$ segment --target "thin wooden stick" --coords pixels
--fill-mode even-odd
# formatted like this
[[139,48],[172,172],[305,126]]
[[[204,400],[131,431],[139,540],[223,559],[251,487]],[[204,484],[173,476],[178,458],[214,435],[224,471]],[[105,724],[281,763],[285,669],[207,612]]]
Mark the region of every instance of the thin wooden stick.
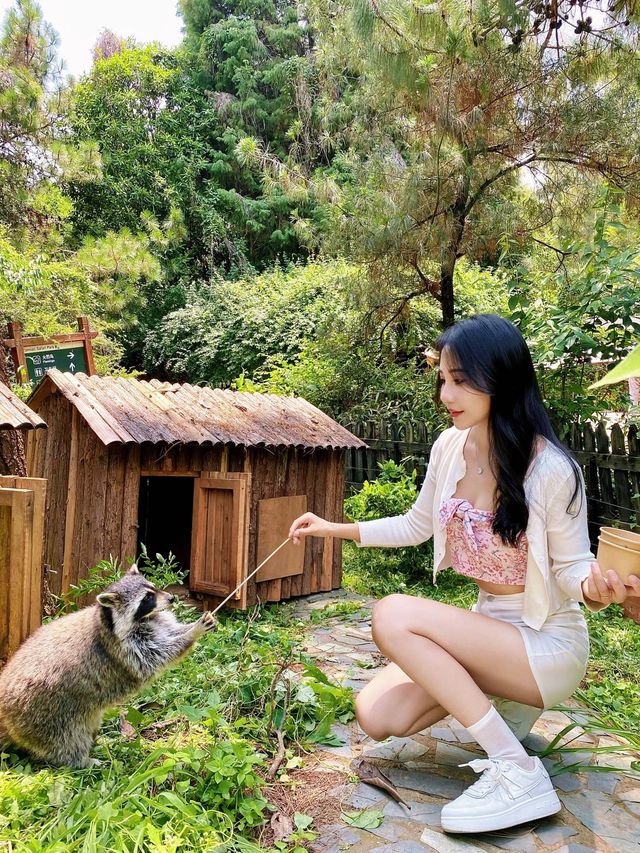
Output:
[[250,579],[285,545],[291,540],[287,537],[272,553],[267,556],[253,572],[249,575],[213,610],[211,615],[215,615]]

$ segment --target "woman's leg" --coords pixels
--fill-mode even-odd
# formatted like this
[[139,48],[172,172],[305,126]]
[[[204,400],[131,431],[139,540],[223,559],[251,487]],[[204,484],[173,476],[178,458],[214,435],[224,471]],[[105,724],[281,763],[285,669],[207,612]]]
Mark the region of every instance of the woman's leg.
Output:
[[389,723],[399,711],[400,697],[410,704],[402,719],[410,730],[421,718],[442,709],[441,716],[451,713],[465,726],[473,725],[491,708],[487,693],[542,708],[543,701],[531,670],[521,634],[514,625],[477,613],[426,599],[394,594],[375,603],[372,624],[373,639],[381,650],[401,671],[409,683],[390,667],[360,693],[358,710],[364,722],[383,731]]
[[[535,707],[543,707],[544,703],[530,667],[522,635],[514,625],[474,612],[427,600],[393,594],[374,606],[372,625],[373,638],[378,646],[396,665],[397,669],[388,668],[360,694],[357,707],[359,721],[375,738],[385,734],[397,718],[406,729],[397,733],[407,734],[421,724],[426,726],[443,716],[443,711],[453,714],[487,752],[490,760],[470,762],[474,769],[485,773],[479,781],[453,802],[443,808],[441,818],[444,830],[463,832],[496,830],[552,814],[561,808],[545,769],[538,759],[529,758],[516,737],[488,700],[486,692]],[[409,714],[400,708],[402,699],[409,702]]]
[[448,712],[443,708],[420,686],[411,680],[395,663],[391,663],[379,674],[363,688],[356,698],[356,715],[361,728],[371,737],[376,740],[383,740],[390,736],[404,737],[421,731],[447,716]]

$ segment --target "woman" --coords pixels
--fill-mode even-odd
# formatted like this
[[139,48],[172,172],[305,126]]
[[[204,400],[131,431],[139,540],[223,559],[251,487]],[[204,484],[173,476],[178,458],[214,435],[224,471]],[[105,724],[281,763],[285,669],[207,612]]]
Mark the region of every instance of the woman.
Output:
[[356,701],[357,718],[364,731],[376,740],[418,733],[449,714],[457,718],[486,752],[488,759],[469,762],[481,778],[441,811],[443,829],[458,832],[492,831],[553,814],[561,807],[545,768],[537,757],[530,757],[520,743],[543,710],[569,698],[585,674],[589,648],[587,626],[578,601],[593,611],[640,593],[640,579],[631,576],[627,587],[613,570],[603,575],[589,548],[584,483],[579,467],[555,435],[540,395],[529,349],[517,327],[494,314],[472,316],[443,332],[436,346],[440,355],[438,385],[440,401],[446,406],[455,424],[440,435],[433,445],[425,482],[413,507],[402,516],[349,524],[331,523],[309,512],[294,521],[288,534],[296,544],[305,536],[337,536],[365,546],[394,547],[416,545],[434,536],[434,576],[447,566],[475,580],[480,592],[472,611],[408,595],[390,595],[375,604],[372,619],[373,639],[391,663],[362,690]]

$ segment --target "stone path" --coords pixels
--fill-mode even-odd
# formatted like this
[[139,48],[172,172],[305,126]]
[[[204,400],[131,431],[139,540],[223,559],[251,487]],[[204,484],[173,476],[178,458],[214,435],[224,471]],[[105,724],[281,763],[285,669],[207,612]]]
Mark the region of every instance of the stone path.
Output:
[[[369,829],[360,829],[341,823],[323,827],[312,848],[320,853],[377,851],[381,853],[418,853],[425,850],[440,853],[478,853],[503,850],[525,853],[640,853],[640,776],[631,777],[621,772],[562,772],[553,777],[563,808],[557,816],[494,834],[456,836],[443,834],[440,825],[440,808],[478,778],[471,769],[457,766],[484,754],[456,720],[451,717],[411,738],[391,738],[379,744],[364,735],[355,722],[333,727],[343,746],[321,747],[320,766],[345,772],[351,780],[342,793],[342,812],[367,811],[371,819]],[[370,611],[372,600],[341,591],[312,596],[296,603],[297,616],[309,622],[306,649],[332,678],[359,691],[386,663],[371,640]],[[621,770],[628,768],[632,759],[623,755],[594,753],[594,747],[615,744],[615,740],[606,735],[586,734],[579,729],[580,736],[570,746],[584,748],[583,753],[557,753],[544,760],[549,768],[581,760],[583,764],[612,766]],[[357,781],[350,764],[361,756],[374,761],[393,782],[412,809],[397,804],[380,789]],[[531,751],[543,749],[572,720],[562,712],[545,711],[524,744]],[[316,624],[311,622],[311,613],[345,601],[362,601],[362,610],[345,617],[324,618]]]

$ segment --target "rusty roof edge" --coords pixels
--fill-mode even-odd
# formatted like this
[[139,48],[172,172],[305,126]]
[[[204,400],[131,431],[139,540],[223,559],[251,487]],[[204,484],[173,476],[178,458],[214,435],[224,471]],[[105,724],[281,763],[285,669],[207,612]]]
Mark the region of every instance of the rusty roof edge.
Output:
[[0,424],[1,428],[25,429],[29,429],[41,427],[46,429],[47,425],[43,419],[12,391],[10,387],[0,381],[0,416],[2,420]]
[[[89,427],[106,446],[116,443],[129,444],[131,436],[110,414],[96,399],[95,403],[92,394],[88,401],[83,397],[90,392],[79,380],[79,376],[64,373],[53,367],[47,373],[56,386],[67,400],[76,407]],[[100,419],[100,423],[95,422],[95,415]],[[110,425],[113,420],[115,426]]]
[[[175,383],[168,387],[157,380],[149,381],[126,377],[105,377],[64,374],[54,368],[48,371],[43,382],[59,390],[70,403],[77,407],[83,418],[104,444],[191,444],[203,446],[223,446],[341,450],[368,447],[363,441],[327,414],[303,398],[256,394],[193,385]],[[147,415],[137,436],[129,429],[120,412],[114,411],[100,399],[101,394],[108,394],[111,387],[122,408],[131,393],[132,409],[139,407]],[[168,400],[174,399],[176,406],[171,412],[164,410],[152,397],[159,392]],[[156,418],[167,421],[154,433],[153,422]],[[222,423],[215,423],[215,411],[223,409]],[[180,438],[180,417],[185,419],[185,428]],[[40,385],[29,400],[35,399]],[[210,409],[211,422],[207,416]]]

